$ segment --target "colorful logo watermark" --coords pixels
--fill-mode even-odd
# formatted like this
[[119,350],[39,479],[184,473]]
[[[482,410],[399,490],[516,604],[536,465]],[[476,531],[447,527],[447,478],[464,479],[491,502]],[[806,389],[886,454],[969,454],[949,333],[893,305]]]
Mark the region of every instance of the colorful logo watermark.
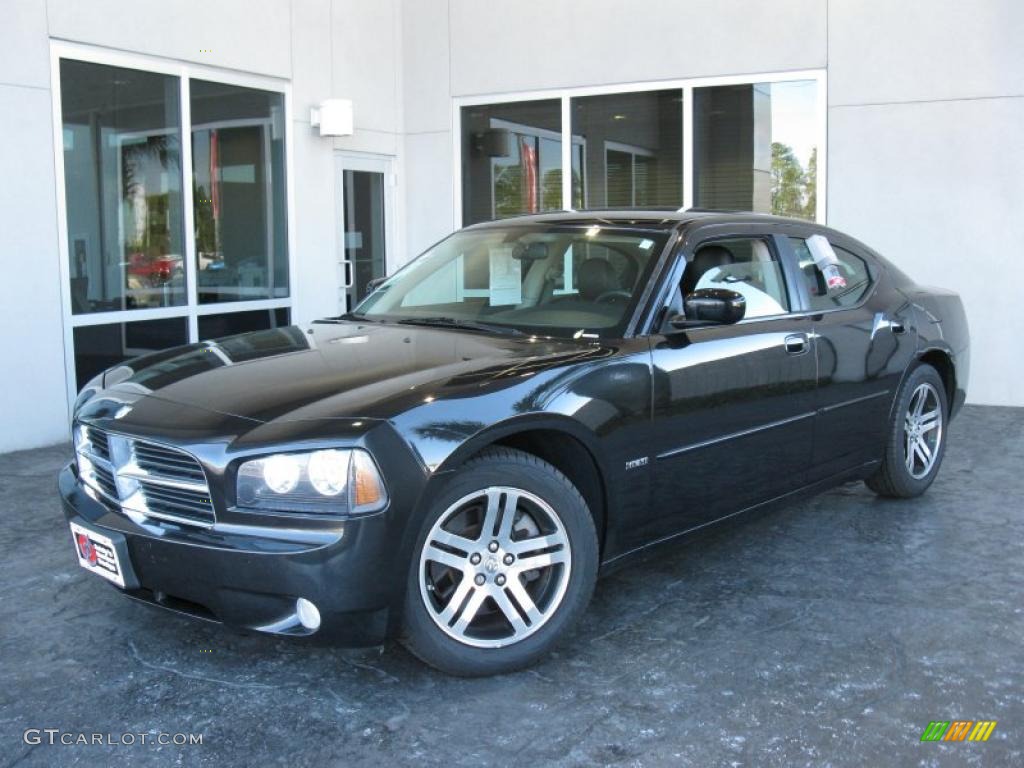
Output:
[[988,740],[995,728],[997,721],[931,721],[925,729],[921,736],[921,741],[973,741],[982,742]]

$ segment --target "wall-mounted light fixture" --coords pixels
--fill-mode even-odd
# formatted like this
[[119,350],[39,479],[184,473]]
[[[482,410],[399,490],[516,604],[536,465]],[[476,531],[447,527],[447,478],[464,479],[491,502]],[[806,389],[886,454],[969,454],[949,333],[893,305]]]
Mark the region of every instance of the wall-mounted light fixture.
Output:
[[310,120],[311,126],[319,129],[320,136],[352,136],[354,128],[353,102],[349,99],[327,99],[311,109]]

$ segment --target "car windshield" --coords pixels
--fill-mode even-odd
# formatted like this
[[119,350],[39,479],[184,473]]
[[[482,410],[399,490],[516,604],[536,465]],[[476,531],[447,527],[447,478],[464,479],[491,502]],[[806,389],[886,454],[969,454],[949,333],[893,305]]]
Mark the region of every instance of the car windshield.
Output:
[[356,318],[565,337],[620,337],[668,235],[665,231],[632,229],[598,225],[584,226],[529,225],[520,224],[461,231],[442,241],[378,286],[352,313]]

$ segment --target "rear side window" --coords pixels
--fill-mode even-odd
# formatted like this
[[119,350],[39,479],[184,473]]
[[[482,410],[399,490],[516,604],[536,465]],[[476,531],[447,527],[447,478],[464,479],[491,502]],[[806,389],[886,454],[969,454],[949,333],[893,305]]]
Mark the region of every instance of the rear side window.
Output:
[[794,251],[807,288],[810,308],[819,311],[845,308],[857,305],[870,289],[873,281],[866,260],[832,243],[832,248],[838,258],[838,268],[846,284],[829,290],[825,276],[816,263],[804,238],[789,238]]

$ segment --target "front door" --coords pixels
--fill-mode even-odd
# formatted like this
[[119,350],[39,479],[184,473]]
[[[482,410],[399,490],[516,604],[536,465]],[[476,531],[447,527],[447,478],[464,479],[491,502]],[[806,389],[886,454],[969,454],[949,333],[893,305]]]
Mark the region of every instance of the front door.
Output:
[[339,218],[341,225],[338,241],[339,265],[339,312],[349,311],[366,296],[368,283],[372,280],[387,275],[388,255],[391,239],[393,186],[390,160],[339,155],[336,184],[336,195],[341,214]]
[[767,234],[727,234],[687,248],[685,271],[675,291],[676,312],[681,308],[680,296],[704,288],[725,288],[742,294],[746,300],[747,316],[735,325],[706,325],[675,333],[665,328],[651,337],[653,381],[653,425],[654,503],[644,538],[654,540],[688,530],[795,489],[806,483],[812,447],[816,367],[811,319],[791,311],[798,301],[780,258],[781,242]]

